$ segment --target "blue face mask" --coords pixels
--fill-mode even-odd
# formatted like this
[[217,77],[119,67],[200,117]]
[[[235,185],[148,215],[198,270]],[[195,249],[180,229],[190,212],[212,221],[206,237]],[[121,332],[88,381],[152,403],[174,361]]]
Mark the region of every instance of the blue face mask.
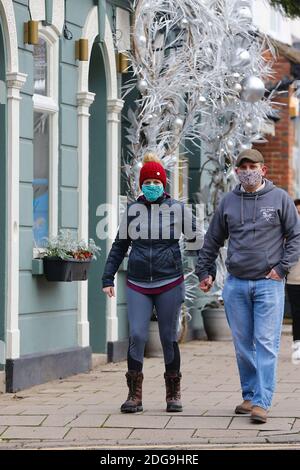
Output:
[[163,195],[164,189],[162,185],[155,185],[152,184],[148,185],[142,185],[142,190],[145,197],[149,202],[153,202]]

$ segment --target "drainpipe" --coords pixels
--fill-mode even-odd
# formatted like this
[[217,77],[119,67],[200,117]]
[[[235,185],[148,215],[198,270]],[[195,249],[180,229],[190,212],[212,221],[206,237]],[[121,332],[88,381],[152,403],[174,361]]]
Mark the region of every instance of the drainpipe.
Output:
[[44,25],[48,26],[52,24],[53,18],[53,0],[45,0],[45,18]]
[[104,43],[105,39],[105,32],[106,12],[106,0],[97,0],[98,8],[98,19],[99,39],[99,43]]

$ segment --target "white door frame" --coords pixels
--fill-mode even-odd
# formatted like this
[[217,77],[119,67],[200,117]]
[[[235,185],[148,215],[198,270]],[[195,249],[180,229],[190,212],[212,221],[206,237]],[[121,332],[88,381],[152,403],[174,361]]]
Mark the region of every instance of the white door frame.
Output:
[[20,113],[20,91],[26,80],[27,75],[19,72],[17,34],[13,3],[11,0],[0,0],[0,13],[2,21],[4,38],[7,53],[6,62],[7,72],[6,76],[7,90],[7,201],[7,265],[6,280],[7,284],[6,313],[6,359],[17,359],[20,355],[20,334],[18,322],[19,306],[19,145],[20,135],[19,131]]

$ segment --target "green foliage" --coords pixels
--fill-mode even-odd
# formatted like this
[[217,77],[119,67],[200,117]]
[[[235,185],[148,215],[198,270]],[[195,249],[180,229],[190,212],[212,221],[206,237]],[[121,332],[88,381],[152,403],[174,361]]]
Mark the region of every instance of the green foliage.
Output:
[[270,4],[276,8],[279,9],[283,10],[284,14],[292,18],[300,17],[300,1],[298,0],[269,0]]

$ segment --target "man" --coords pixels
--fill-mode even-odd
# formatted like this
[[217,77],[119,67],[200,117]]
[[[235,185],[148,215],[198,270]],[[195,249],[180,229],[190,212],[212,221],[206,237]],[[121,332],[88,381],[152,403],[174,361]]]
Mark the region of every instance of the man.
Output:
[[240,183],[233,191],[225,195],[215,213],[206,234],[203,247],[200,251],[196,271],[200,281],[200,289],[204,292],[208,292],[213,284],[213,278],[209,273],[225,240],[229,239],[226,264],[228,273],[223,292],[223,297],[227,319],[231,329],[235,348],[242,390],[243,402],[234,409],[237,414],[251,414],[251,422],[267,422],[267,410],[270,408],[275,386],[276,369],[284,307],[284,280],[291,267],[298,261],[300,254],[300,227],[298,215],[293,202],[285,191],[274,186],[272,182],[264,178],[267,170],[262,154],[256,150],[250,149],[242,152],[236,162],[236,170]]

